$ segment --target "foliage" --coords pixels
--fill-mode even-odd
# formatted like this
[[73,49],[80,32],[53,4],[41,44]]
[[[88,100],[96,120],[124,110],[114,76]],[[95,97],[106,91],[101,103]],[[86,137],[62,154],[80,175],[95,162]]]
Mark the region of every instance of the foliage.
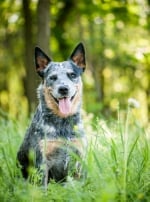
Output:
[[[86,111],[91,112],[98,116],[102,114],[106,116],[114,116],[119,101],[123,107],[125,104],[125,100],[130,97],[134,97],[140,101],[141,105],[141,111],[136,115],[141,118],[143,123],[147,124],[150,116],[150,100],[149,96],[150,82],[149,63],[150,65],[150,51],[149,46],[150,34],[149,36],[150,18],[149,11],[150,5],[148,0],[138,1],[122,0],[106,1],[92,0],[84,1],[52,0],[50,3],[50,28],[51,34],[50,38],[47,42],[51,51],[51,55],[54,60],[63,60],[68,57],[72,49],[79,41],[83,41],[86,47],[87,61],[87,69],[84,76],[84,107]],[[35,86],[33,81],[39,79],[32,78],[33,71],[29,73],[30,68],[24,67],[25,45],[24,29],[25,25],[25,19],[22,11],[23,1],[5,0],[0,1],[0,16],[1,20],[0,29],[0,67],[1,71],[0,80],[0,102],[2,109],[8,112],[14,117],[19,115],[18,106],[27,112],[29,107],[27,100],[30,100],[26,90],[30,90],[30,96],[34,97]],[[29,10],[31,14],[31,29],[33,45],[37,44],[37,36],[40,29],[37,22],[37,15],[40,15],[37,10],[37,6],[39,1],[28,0]],[[27,88],[30,78],[32,85]]]
[[0,182],[2,186],[0,188],[0,201],[7,202],[7,201],[16,202],[25,202],[32,201],[36,202],[49,201],[71,201],[78,202],[86,201],[88,202],[93,201],[97,202],[102,201],[102,202],[113,201],[136,201],[138,202],[143,201],[148,202],[150,199],[150,176],[149,172],[150,168],[150,145],[148,144],[149,138],[148,134],[149,134],[148,130],[139,125],[139,124],[133,115],[133,110],[130,102],[128,108],[124,115],[123,111],[118,112],[118,120],[106,121],[98,118],[93,123],[91,114],[84,114],[85,126],[89,144],[87,155],[87,158],[82,162],[83,166],[87,173],[86,178],[79,180],[75,180],[69,177],[67,182],[63,184],[52,182],[49,185],[47,190],[35,183],[31,184],[27,181],[23,181],[19,170],[16,166],[16,153],[20,144],[27,123],[23,117],[17,122],[11,119],[0,120],[0,136],[1,140],[0,149]]
[[[60,61],[66,59],[69,55],[72,49],[79,41],[83,41],[86,47],[87,63],[87,69],[84,74],[83,78],[84,84],[84,100],[83,105],[85,110],[90,113],[84,115],[85,125],[88,134],[89,144],[87,159],[83,162],[83,166],[87,171],[87,178],[77,181],[68,176],[68,182],[63,185],[51,182],[46,191],[35,183],[31,184],[21,178],[20,172],[16,166],[16,153],[21,142],[28,120],[28,104],[25,90],[26,88],[25,80],[29,80],[29,72],[27,75],[27,69],[24,65],[25,47],[25,39],[24,35],[25,19],[22,11],[23,1],[5,0],[0,0],[0,7],[0,80],[0,136],[1,140],[0,147],[0,201],[22,202],[35,201],[98,201],[138,201],[150,201],[150,160],[149,131],[148,127],[150,114],[150,95],[149,91],[150,87],[150,51],[149,44],[150,36],[149,32],[150,28],[150,0],[145,0],[141,1],[137,0],[88,0],[84,1],[74,0],[50,0],[50,28],[51,35],[48,44],[53,59]],[[39,1],[44,2],[43,0],[28,0],[32,21],[31,25],[32,41],[34,47],[37,42],[37,30],[39,31],[37,20],[37,15],[43,16],[37,12],[37,6]],[[131,102],[126,111],[126,101],[129,97],[133,97],[141,102],[139,110],[131,109]],[[122,110],[118,114],[118,120],[113,120],[115,116],[119,104]],[[112,117],[110,121],[103,120],[103,114],[106,117]],[[31,84],[30,89],[35,90]]]

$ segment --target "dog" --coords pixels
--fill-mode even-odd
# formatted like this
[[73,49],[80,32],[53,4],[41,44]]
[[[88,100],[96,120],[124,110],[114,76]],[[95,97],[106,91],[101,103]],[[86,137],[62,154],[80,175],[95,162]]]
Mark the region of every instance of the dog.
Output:
[[[30,126],[27,130],[26,134],[17,154],[18,163],[19,163],[22,174],[25,179],[28,179],[30,174],[30,168],[31,164],[42,173],[42,183],[46,185],[51,180],[58,182],[66,181],[68,175],[71,173],[73,177],[80,177],[81,171],[80,158],[84,158],[87,145],[86,135],[85,135],[80,111],[82,102],[82,82],[81,77],[86,67],[85,56],[85,50],[83,44],[79,43],[75,48],[68,60],[61,62],[53,62],[39,47],[35,47],[35,60],[36,70],[38,74],[42,79],[42,81],[37,90],[38,94],[39,103]],[[30,157],[32,151],[34,155],[33,161]],[[73,171],[70,172],[71,168]]]

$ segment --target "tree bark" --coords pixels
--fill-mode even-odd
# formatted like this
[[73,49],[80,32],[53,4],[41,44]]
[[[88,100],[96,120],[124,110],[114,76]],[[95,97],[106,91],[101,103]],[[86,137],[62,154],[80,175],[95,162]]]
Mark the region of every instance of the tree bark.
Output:
[[67,41],[67,39],[66,41],[64,37],[65,29],[65,24],[68,19],[69,19],[68,17],[72,11],[74,9],[75,9],[76,2],[74,0],[70,1],[72,0],[65,0],[63,1],[64,5],[63,9],[60,10],[57,16],[56,23],[56,25],[53,31],[54,31],[55,35],[56,38],[59,43],[58,46],[59,44],[59,52],[60,50],[63,58],[64,59],[66,59],[68,56],[68,51],[66,50],[69,50],[70,46]]
[[26,70],[26,76],[24,80],[24,82],[25,94],[28,100],[29,112],[31,112],[35,105],[37,99],[36,98],[36,76],[33,61],[34,61],[33,43],[33,37],[32,24],[32,20],[30,6],[30,0],[22,0],[22,10],[24,18],[24,62]]
[[[105,68],[105,57],[103,51],[105,48],[105,44],[104,39],[105,35],[104,30],[104,26],[105,25],[101,24],[100,33],[101,39],[100,37],[99,48],[100,46],[99,55],[99,59],[95,58],[96,53],[93,50],[93,53],[92,58],[90,55],[89,57],[91,64],[91,69],[93,76],[95,84],[96,96],[96,98],[97,102],[101,103],[103,102],[104,104],[104,97],[105,99],[104,90],[104,77],[103,72]],[[89,31],[90,29],[90,32],[91,44],[96,47],[95,40],[94,42],[93,37],[94,29],[93,24],[90,24]]]
[[48,54],[49,54],[49,48],[50,32],[50,25],[49,27],[50,21],[50,0],[40,0],[38,1],[37,10],[37,45],[41,48]]

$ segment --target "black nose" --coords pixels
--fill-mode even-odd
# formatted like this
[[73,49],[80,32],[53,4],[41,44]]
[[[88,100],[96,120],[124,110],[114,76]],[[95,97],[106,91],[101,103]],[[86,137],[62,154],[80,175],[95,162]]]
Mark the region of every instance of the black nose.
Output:
[[64,86],[60,86],[62,87],[59,87],[58,91],[61,95],[65,96],[68,95],[69,90],[68,87]]

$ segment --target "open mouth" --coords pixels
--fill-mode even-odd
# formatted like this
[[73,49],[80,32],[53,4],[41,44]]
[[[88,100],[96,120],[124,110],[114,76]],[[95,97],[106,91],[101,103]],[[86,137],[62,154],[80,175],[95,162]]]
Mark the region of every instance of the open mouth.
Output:
[[71,102],[74,98],[76,94],[76,92],[71,98],[67,97],[65,97],[55,98],[51,93],[51,95],[57,104],[59,104],[59,101],[62,99],[70,99]]
[[76,92],[71,98],[69,97],[65,97],[55,98],[51,93],[51,95],[57,104],[60,112],[65,116],[69,115],[71,111],[72,101],[74,98],[76,94]]

